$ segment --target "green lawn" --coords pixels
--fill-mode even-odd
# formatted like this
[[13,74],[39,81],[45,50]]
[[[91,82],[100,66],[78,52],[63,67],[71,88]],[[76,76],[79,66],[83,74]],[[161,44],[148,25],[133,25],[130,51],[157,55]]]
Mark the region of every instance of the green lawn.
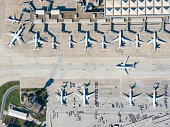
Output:
[[3,121],[7,126],[12,127],[42,127],[40,126],[39,126],[36,124],[23,120],[9,116],[6,116]]
[[17,88],[17,90],[12,91],[8,96],[6,100],[5,107],[6,112],[8,109],[9,104],[11,103],[17,106],[18,107],[20,107],[20,92]]
[[37,115],[32,113],[33,112],[29,112],[29,114],[30,114],[32,118],[36,119],[41,122],[47,121],[46,120],[46,113],[41,119],[40,117],[39,119]]
[[1,110],[2,99],[6,91],[10,88],[17,85],[20,85],[20,82],[18,81],[12,81],[8,82],[4,84],[1,86],[0,87],[0,108]]

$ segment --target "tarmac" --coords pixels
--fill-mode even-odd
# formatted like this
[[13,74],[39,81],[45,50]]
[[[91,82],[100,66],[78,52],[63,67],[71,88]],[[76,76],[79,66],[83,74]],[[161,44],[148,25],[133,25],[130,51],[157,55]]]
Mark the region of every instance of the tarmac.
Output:
[[[39,51],[33,51],[34,44],[30,44],[28,45],[23,43],[21,47],[19,46],[17,40],[15,47],[13,44],[11,50],[6,44],[13,38],[5,34],[11,31],[16,32],[21,24],[12,24],[6,20],[6,17],[15,13],[18,18],[24,6],[18,5],[23,1],[0,0],[0,6],[1,10],[0,15],[1,19],[0,24],[0,76],[1,74],[0,84],[13,80],[21,80],[20,88],[42,88],[50,78],[54,79],[52,85],[47,88],[49,93],[49,102],[47,106],[47,126],[64,126],[73,125],[74,127],[82,125],[85,127],[94,126],[108,126],[111,124],[119,124],[125,126],[133,121],[134,116],[138,119],[133,123],[128,126],[159,126],[153,123],[151,116],[160,116],[169,112],[169,103],[168,104],[168,109],[164,104],[164,99],[159,100],[159,106],[155,109],[152,108],[152,103],[145,98],[146,93],[151,93],[155,82],[159,82],[161,85],[158,92],[160,94],[165,92],[164,85],[169,84],[170,78],[170,49],[169,51],[170,43],[169,44],[170,35],[160,30],[160,24],[153,24],[148,26],[149,30],[153,31],[157,30],[158,38],[166,41],[166,43],[160,45],[157,52],[152,52],[153,44],[148,45],[145,43],[153,37],[153,34],[141,31],[142,25],[132,25],[131,29],[139,33],[140,39],[144,41],[138,49],[135,48],[135,43],[127,43],[123,50],[117,48],[119,43],[117,42],[108,45],[106,50],[101,50],[101,46],[100,44],[103,35],[106,35],[106,41],[111,41],[118,36],[118,33],[111,32],[109,24],[99,24],[97,28],[98,32],[94,31],[94,24],[82,24],[81,29],[83,31],[90,31],[90,37],[96,40],[96,44],[92,44],[88,51],[82,50],[86,47],[84,43],[79,44],[75,44],[73,49],[69,49],[66,43],[68,40],[70,35],[73,35],[73,40],[77,42],[83,39],[86,33],[77,32],[77,24],[66,24],[65,27],[66,33],[61,32],[62,27],[61,23],[54,25],[48,25],[48,31],[56,36],[56,41],[60,43],[55,51],[51,51],[51,46],[47,44],[52,41],[51,36],[48,32],[44,32],[44,25],[35,25],[32,30],[35,32],[40,31],[40,36],[49,42],[41,47]],[[64,81],[73,82],[77,85],[73,88],[67,88],[68,92],[72,91],[77,92],[77,87],[91,80],[92,85],[89,86],[89,92],[94,91],[95,87],[95,82],[99,83],[98,92],[99,90],[98,98],[99,108],[94,104],[95,100],[95,96],[92,96],[89,100],[89,106],[85,106],[77,107],[83,102],[78,98],[72,95],[67,101],[67,107],[61,107],[59,102],[53,95]],[[136,100],[134,109],[129,108],[128,102],[123,97],[123,92],[129,94],[128,89],[136,82],[137,86],[135,89],[135,94],[142,92],[141,97]],[[120,70],[115,68],[115,65],[122,63],[127,57],[130,56],[127,64],[132,64],[135,62],[139,62],[133,70],[128,70],[130,75],[126,75]],[[26,30],[22,34],[25,43],[27,43],[34,37],[33,33]],[[124,30],[123,35],[131,40],[135,40],[136,34]],[[70,1],[57,1],[56,4],[61,5],[66,5],[70,7],[75,5]],[[117,32],[122,29],[126,29],[126,25],[115,25],[114,28]],[[168,121],[158,123],[163,126],[169,126]],[[170,24],[166,24],[166,29],[170,31]],[[28,15],[24,14],[22,18],[29,19]],[[121,122],[118,114],[122,114],[122,122]],[[141,112],[139,104],[144,107]],[[69,111],[74,111],[70,117],[69,115]],[[97,120],[94,115],[97,110]],[[169,88],[167,97],[169,102]],[[76,98],[75,107],[74,106],[74,97]],[[45,1],[40,4],[45,5]],[[26,29],[30,24],[26,24]],[[85,113],[79,113],[79,111],[83,111]],[[112,104],[116,105],[113,109]]]

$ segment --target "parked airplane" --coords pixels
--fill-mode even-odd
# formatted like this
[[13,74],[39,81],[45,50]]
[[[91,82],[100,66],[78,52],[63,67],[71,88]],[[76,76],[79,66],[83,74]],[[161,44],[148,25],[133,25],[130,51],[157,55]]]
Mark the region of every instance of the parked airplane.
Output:
[[[83,104],[84,106],[88,104],[89,104],[88,100],[94,93],[95,92],[88,93],[88,86],[84,87],[80,87],[83,89],[83,93],[79,91],[79,92],[81,95],[75,93],[76,96],[77,94],[78,98],[79,96],[82,101],[83,99]],[[85,85],[86,85],[86,84],[85,83]]]
[[136,48],[139,48],[141,44],[139,43],[144,42],[139,39],[139,33],[138,35],[137,33],[136,38],[134,42],[136,43]]
[[61,103],[61,107],[63,104],[66,104],[66,98],[67,98],[74,92],[72,92],[68,94],[66,93],[65,88],[67,85],[68,84],[64,85],[63,84],[63,88],[59,88],[60,92],[61,93],[55,92],[54,96],[59,100],[60,100]]
[[147,98],[151,101],[150,102],[152,101],[153,102],[153,106],[154,108],[158,106],[158,100],[160,100],[163,96],[164,94],[157,96],[157,90],[159,87],[159,83],[155,88],[153,85],[154,89],[153,92],[154,90],[153,95],[146,93],[148,96],[145,97]]
[[69,44],[69,48],[73,48],[73,43],[77,43],[72,40],[72,35],[70,35],[69,40],[68,42],[65,42]]
[[38,39],[38,35],[39,31],[35,33],[35,36],[33,40],[32,40],[28,43],[26,44],[35,43],[35,48],[32,50],[40,50],[38,49],[39,45],[38,47],[38,42],[44,44],[45,44],[40,38],[40,36]]
[[13,38],[7,45],[10,46],[11,49],[11,45],[15,42],[16,39],[19,43],[21,47],[21,43],[20,40],[22,36],[21,35],[21,34],[25,28],[24,26],[23,28],[21,28],[18,32],[12,33],[8,34],[10,33],[6,33],[9,35],[14,37]]
[[55,50],[56,49],[56,45],[60,44],[61,43],[57,43],[55,40],[55,37],[52,37],[52,43],[49,44],[52,45],[52,50]]
[[126,42],[129,43],[130,41],[129,40],[124,38],[122,34],[122,29],[119,33],[119,36],[116,36],[118,37],[111,42],[119,41],[119,45],[118,49],[121,49],[119,48],[123,49],[122,46],[126,45],[122,42]]
[[12,24],[17,23],[19,24],[20,20],[16,18],[15,14],[14,13],[14,17],[13,19],[10,15],[9,18],[7,18],[5,19],[12,22]]
[[133,91],[136,86],[136,82],[133,86],[130,86],[131,89],[128,91],[130,91],[129,95],[124,93],[122,93],[126,96],[124,96],[126,100],[127,99],[129,101],[129,105],[130,107],[134,106],[134,102],[136,98],[137,99],[142,93],[141,93],[134,95],[133,96]]
[[90,50],[88,49],[89,45],[89,41],[91,43],[96,43],[94,42],[93,42],[91,38],[89,36],[89,32],[86,32],[86,37],[84,37],[84,39],[77,43],[80,43],[85,42],[85,46],[84,50]]
[[154,47],[153,51],[157,51],[157,43],[158,43],[165,44],[162,42],[166,42],[164,41],[163,41],[158,38],[157,39],[157,35],[156,31],[155,31],[152,39],[147,42],[147,44],[153,43]]
[[109,43],[105,41],[105,36],[103,36],[102,39],[103,40],[99,43],[102,44],[102,49],[103,51],[106,47],[106,44],[110,44]]
[[138,63],[136,62],[133,64],[126,64],[128,60],[129,56],[128,56],[124,62],[120,64],[116,65],[116,68],[121,68],[119,69],[124,70],[122,71],[126,74],[128,74],[127,68],[128,69],[132,69],[137,67],[134,66]]

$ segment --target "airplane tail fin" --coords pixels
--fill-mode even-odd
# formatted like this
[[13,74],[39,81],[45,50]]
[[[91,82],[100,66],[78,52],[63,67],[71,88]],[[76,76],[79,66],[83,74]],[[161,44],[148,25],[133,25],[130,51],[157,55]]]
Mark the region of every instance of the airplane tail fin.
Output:
[[88,50],[90,49],[86,47],[82,50]]
[[11,43],[7,43],[7,44],[11,49]]
[[151,50],[154,51],[158,51],[156,47],[155,49]]
[[40,50],[38,48],[34,48],[33,50]]
[[122,47],[118,47],[117,49],[124,49]]

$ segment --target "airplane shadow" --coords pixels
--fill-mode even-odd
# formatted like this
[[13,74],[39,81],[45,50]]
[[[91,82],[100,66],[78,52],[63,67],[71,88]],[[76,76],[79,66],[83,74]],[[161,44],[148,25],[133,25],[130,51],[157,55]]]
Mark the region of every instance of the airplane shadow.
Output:
[[94,31],[101,34],[104,34],[104,32],[99,31],[98,28],[98,23],[94,23]]
[[78,23],[78,32],[85,33],[87,32],[85,31],[83,31],[81,25],[81,23]]
[[62,23],[62,30],[61,31],[65,33],[71,33],[71,31],[66,31],[66,28],[65,23]]
[[131,26],[130,22],[128,22],[128,26],[127,30],[128,32],[136,34],[138,32],[136,32],[132,30],[131,31]]
[[146,21],[145,24],[144,28],[145,32],[147,32],[151,34],[153,34],[155,32],[148,30],[147,23]]

